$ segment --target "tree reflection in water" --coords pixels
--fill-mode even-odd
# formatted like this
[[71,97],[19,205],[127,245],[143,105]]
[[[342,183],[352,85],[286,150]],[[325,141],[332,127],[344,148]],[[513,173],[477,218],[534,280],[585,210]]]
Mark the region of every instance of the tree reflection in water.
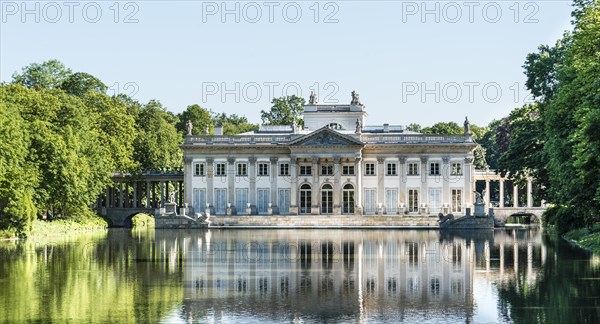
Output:
[[561,242],[551,241],[535,230],[484,231],[471,233],[427,231],[291,230],[232,230],[217,230],[132,232],[123,230],[46,239],[0,243],[0,315],[7,322],[46,321],[102,322],[111,321],[151,322],[170,321],[202,322],[213,321],[236,322],[342,321],[471,322],[598,322],[599,274],[599,259]]

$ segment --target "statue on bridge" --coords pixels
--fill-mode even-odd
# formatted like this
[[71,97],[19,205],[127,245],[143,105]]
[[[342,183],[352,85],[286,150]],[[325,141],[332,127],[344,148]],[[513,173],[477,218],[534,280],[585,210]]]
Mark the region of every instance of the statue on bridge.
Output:
[[480,193],[476,191],[474,191],[475,195],[475,204],[481,205],[485,204],[485,202],[483,197],[485,194],[485,190],[483,190],[483,193]]
[[179,191],[176,190],[174,191],[169,193],[169,203],[174,204],[176,204],[176,197],[175,197],[177,192]]

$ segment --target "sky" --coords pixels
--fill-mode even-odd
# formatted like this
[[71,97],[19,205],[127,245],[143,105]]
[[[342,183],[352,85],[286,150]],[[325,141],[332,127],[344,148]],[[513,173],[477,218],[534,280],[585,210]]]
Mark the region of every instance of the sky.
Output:
[[156,98],[172,112],[179,113],[193,103],[216,112],[244,115],[252,122],[260,123],[260,110],[269,110],[271,98],[296,94],[308,100],[311,91],[315,91],[321,104],[350,104],[352,90],[357,92],[368,113],[367,125],[387,123],[404,125],[418,123],[425,126],[442,121],[454,121],[461,124],[466,115],[473,124],[485,125],[532,100],[524,87],[523,64],[526,56],[542,44],[553,44],[570,26],[571,1],[243,1],[0,1],[0,81],[9,82],[14,72],[31,63],[57,59],[73,70],[93,74],[108,85],[110,94],[125,93],[142,102]]

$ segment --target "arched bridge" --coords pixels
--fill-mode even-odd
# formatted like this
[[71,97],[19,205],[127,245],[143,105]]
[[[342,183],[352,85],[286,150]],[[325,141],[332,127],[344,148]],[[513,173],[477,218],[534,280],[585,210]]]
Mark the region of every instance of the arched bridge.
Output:
[[121,173],[113,173],[113,185],[107,188],[105,193],[98,199],[96,207],[100,215],[107,219],[111,226],[120,227],[131,226],[131,219],[135,214],[144,213],[155,216],[157,210],[163,207],[171,195],[174,199],[178,206],[184,206],[183,169],[178,167],[160,170],[146,171],[139,174]]

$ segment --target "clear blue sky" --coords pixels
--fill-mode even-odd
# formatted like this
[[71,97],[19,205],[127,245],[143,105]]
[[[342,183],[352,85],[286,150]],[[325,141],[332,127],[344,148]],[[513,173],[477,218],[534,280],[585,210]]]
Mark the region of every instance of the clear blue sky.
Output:
[[455,121],[461,123],[466,114],[473,123],[484,124],[503,116],[526,100],[522,65],[526,55],[542,44],[554,43],[570,25],[571,1],[321,1],[270,2],[228,1],[225,9],[220,1],[130,1],[60,2],[27,2],[25,8],[17,1],[2,0],[0,10],[0,81],[10,81],[12,74],[30,63],[57,58],[70,68],[97,76],[116,91],[128,93],[140,101],[158,99],[173,112],[181,112],[189,104],[197,103],[213,111],[242,114],[259,123],[259,111],[270,107],[270,96],[281,96],[285,88],[291,94],[300,92],[307,100],[312,88],[319,88],[319,101],[350,103],[350,91],[357,90],[369,113],[368,124],[407,124],[413,122],[428,125],[438,121]]

